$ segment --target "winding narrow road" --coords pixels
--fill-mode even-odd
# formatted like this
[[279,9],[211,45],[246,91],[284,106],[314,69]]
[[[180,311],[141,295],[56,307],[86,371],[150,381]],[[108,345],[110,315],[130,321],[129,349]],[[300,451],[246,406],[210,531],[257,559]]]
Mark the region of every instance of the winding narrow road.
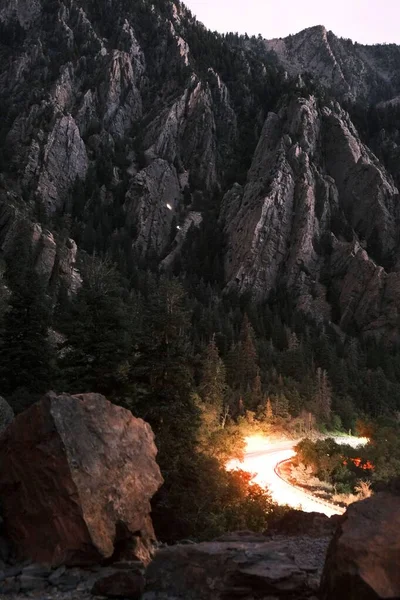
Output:
[[298,441],[269,442],[266,438],[258,437],[247,438],[247,449],[243,463],[235,460],[229,462],[226,468],[231,469],[239,468],[255,474],[254,481],[263,487],[267,486],[273,499],[279,504],[286,504],[294,508],[299,508],[306,512],[320,512],[330,516],[337,514],[342,514],[344,510],[338,507],[322,502],[301,490],[287,483],[278,474],[277,467],[281,462],[292,458],[295,454],[294,448]]

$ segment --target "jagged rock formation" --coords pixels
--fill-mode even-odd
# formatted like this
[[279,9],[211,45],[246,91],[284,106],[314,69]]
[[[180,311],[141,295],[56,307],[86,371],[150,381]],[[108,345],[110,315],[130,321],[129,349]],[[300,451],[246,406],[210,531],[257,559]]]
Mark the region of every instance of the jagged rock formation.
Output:
[[87,0],[6,0],[0,11],[0,108],[5,119],[0,132],[0,246],[6,256],[19,218],[34,222],[34,243],[40,238],[37,270],[49,283],[62,276],[72,291],[80,285],[79,275],[75,270],[76,246],[69,240],[66,251],[54,245],[57,218],[66,214],[73,216],[78,247],[92,252],[98,248],[124,248],[130,262],[173,269],[191,232],[206,225],[206,208],[223,198],[219,219],[227,240],[224,260],[226,290],[252,294],[261,301],[280,287],[293,299],[294,307],[321,322],[332,322],[338,330],[398,340],[399,280],[398,198],[399,128],[378,130],[367,141],[352,120],[375,104],[379,119],[390,122],[400,91],[400,49],[394,45],[368,47],[339,39],[320,25],[281,40],[246,39],[232,36],[222,39],[211,34],[179,3],[168,0],[112,3]]
[[[43,0],[31,4],[9,0],[0,13],[0,27],[4,31],[0,75],[0,101],[4,112],[9,114],[1,143],[7,144],[6,168],[1,185],[9,194],[12,189],[12,206],[30,218],[36,206],[48,216],[65,212],[76,212],[76,187],[96,171],[106,181],[106,204],[110,206],[120,202],[121,187],[125,198],[126,227],[136,232],[134,246],[140,255],[150,253],[158,258],[163,257],[175,229],[171,230],[172,220],[185,212],[182,200],[190,178],[193,186],[209,194],[218,186],[221,174],[227,166],[223,156],[230,156],[237,136],[235,112],[231,106],[229,91],[219,75],[210,66],[205,82],[193,69],[188,44],[179,33],[190,18],[182,7],[169,3],[169,18],[161,18],[147,6],[112,11],[110,17],[114,21],[113,40],[106,34],[108,22],[97,22],[97,11],[103,14],[109,9],[105,6],[98,9],[90,2],[53,2]],[[117,146],[125,164],[123,168],[113,165]],[[15,98],[21,94],[27,97],[25,104],[17,101],[11,114],[11,95]],[[148,31],[136,23],[142,16],[152,30]],[[164,70],[172,74],[168,83],[159,74]],[[98,202],[98,190],[94,189],[91,204]],[[135,141],[140,124],[140,141]],[[19,175],[10,174],[11,166]],[[29,84],[35,80],[34,90]]]
[[290,290],[299,309],[319,319],[333,320],[332,307],[327,297],[334,295],[340,315],[339,324],[344,330],[352,322],[363,332],[395,330],[400,306],[400,280],[396,271],[388,275],[380,264],[397,263],[399,195],[392,178],[367,147],[361,141],[347,114],[334,102],[321,108],[314,96],[307,99],[295,99],[277,114],[270,113],[264,126],[245,187],[235,186],[225,195],[220,216],[228,239],[225,267],[228,287],[235,288],[242,292],[252,290],[260,299],[283,283]]
[[178,257],[187,238],[189,231],[193,228],[199,228],[202,222],[202,216],[200,212],[192,211],[188,213],[188,214],[182,226],[178,226],[178,233],[175,238],[172,250],[160,264],[160,269],[167,270],[174,264],[174,260]]
[[266,51],[272,52],[285,69],[292,75],[301,75],[305,73],[309,73],[317,77],[321,83],[339,97],[354,100],[375,101],[383,96],[389,98],[399,92],[399,80],[393,62],[400,59],[400,49],[394,45],[390,46],[392,51],[382,51],[382,46],[367,46],[355,43],[348,39],[338,38],[323,26],[319,25],[284,38],[265,40]]
[[[84,143],[80,135],[78,126],[70,114],[59,118],[50,133],[44,150],[43,163],[39,177],[37,191],[48,211],[54,211],[60,208],[60,203],[67,197],[67,193],[77,178],[84,180],[87,172],[88,162]],[[30,156],[28,160],[32,161],[34,157]],[[35,164],[34,171],[38,168]]]
[[48,286],[52,280],[62,281],[73,294],[81,286],[81,277],[76,266],[78,249],[74,240],[68,237],[63,244],[58,244],[52,232],[44,228],[38,223],[31,223],[27,229],[24,215],[13,205],[11,198],[9,205],[6,198],[0,199],[0,248],[4,257],[11,260],[16,252],[15,247],[16,241],[22,235],[26,236],[26,243],[29,244],[33,259],[33,264],[35,271]]
[[127,223],[136,227],[138,231],[138,235],[135,244],[139,251],[145,254],[150,248],[158,256],[162,255],[166,248],[169,240],[173,216],[178,209],[181,195],[179,180],[175,169],[170,167],[169,163],[162,159],[157,159],[146,168],[142,170],[133,178],[126,196]]
[[149,425],[140,419],[135,419],[129,411],[111,404],[100,394],[87,394],[76,396],[50,394],[17,417],[0,438],[0,491],[6,531],[20,556],[55,566],[62,564],[73,565],[92,564],[111,557],[117,560],[137,558],[147,564],[151,554],[154,535],[150,515],[150,500],[163,481],[155,458],[157,452],[152,431]]

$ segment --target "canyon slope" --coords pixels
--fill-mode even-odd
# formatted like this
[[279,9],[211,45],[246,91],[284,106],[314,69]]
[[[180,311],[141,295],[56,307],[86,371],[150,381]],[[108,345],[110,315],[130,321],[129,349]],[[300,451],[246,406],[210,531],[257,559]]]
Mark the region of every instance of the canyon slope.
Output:
[[104,253],[112,249],[124,262],[176,273],[190,269],[196,241],[206,229],[218,240],[223,266],[220,289],[263,301],[279,291],[290,298],[293,309],[320,323],[331,323],[337,331],[398,341],[400,320],[399,147],[400,47],[392,45],[367,47],[337,37],[320,25],[278,41],[210,33],[179,1],[51,0],[4,0],[0,13],[0,244],[4,257],[12,260],[21,223],[29,223],[38,272],[51,283],[61,277],[72,290],[80,284],[75,255],[81,251]]

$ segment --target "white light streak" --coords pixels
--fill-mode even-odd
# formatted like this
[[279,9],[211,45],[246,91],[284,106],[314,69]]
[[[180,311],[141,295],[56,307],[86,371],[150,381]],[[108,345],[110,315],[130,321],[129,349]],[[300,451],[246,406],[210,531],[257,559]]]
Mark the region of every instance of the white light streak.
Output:
[[297,441],[270,442],[267,438],[259,436],[253,436],[245,439],[247,446],[244,460],[241,464],[238,460],[231,460],[226,467],[229,471],[238,468],[248,472],[254,474],[254,482],[269,489],[273,500],[279,504],[286,505],[308,512],[320,512],[330,516],[344,513],[343,509],[323,504],[312,498],[312,497],[282,480],[275,471],[277,464],[296,455],[294,449]]

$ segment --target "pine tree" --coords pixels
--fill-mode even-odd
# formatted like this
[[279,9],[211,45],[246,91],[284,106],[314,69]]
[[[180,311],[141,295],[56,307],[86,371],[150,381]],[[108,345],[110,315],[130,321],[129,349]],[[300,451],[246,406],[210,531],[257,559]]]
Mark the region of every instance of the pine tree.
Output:
[[3,328],[4,319],[9,306],[10,293],[7,287],[5,279],[3,273],[0,273],[0,332]]
[[121,281],[112,262],[100,260],[96,257],[87,257],[81,267],[83,278],[82,286],[72,301],[69,309],[62,316],[59,323],[62,332],[66,337],[60,363],[62,378],[60,385],[72,392],[99,392],[109,396],[117,394],[119,390],[119,370],[128,358],[131,345],[133,323],[131,317],[134,308],[125,304],[121,296]]
[[214,335],[212,339],[209,343],[204,354],[202,364],[202,370],[199,388],[199,392],[201,397],[204,402],[211,405],[220,410],[222,409],[226,387],[226,371],[225,366],[219,354]]
[[329,423],[331,415],[332,394],[330,382],[326,371],[317,367],[315,386],[314,400],[315,412],[319,419],[325,423]]
[[258,357],[254,342],[254,332],[246,313],[243,319],[239,340],[237,359],[238,360],[237,369],[241,392],[245,392],[252,384],[257,375],[258,369]]
[[274,412],[277,417],[286,418],[289,416],[289,402],[285,395],[282,392],[274,397],[274,402],[273,404]]
[[143,327],[137,342],[138,348],[131,366],[131,378],[133,387],[132,410],[151,424],[157,435],[157,443],[162,463],[170,461],[166,468],[171,468],[182,453],[194,451],[196,443],[196,436],[200,425],[198,409],[193,399],[194,386],[193,375],[192,352],[188,334],[190,326],[190,313],[187,307],[187,298],[182,285],[175,280],[163,279],[159,282],[151,280],[144,306]]
[[0,385],[4,394],[10,401],[17,412],[25,407],[25,399],[21,405],[17,403],[17,396],[26,397],[28,403],[36,400],[38,395],[48,391],[52,385],[53,365],[53,354],[48,339],[48,332],[51,317],[49,301],[46,295],[44,286],[29,262],[20,272],[19,281],[13,279],[13,288],[9,303],[9,309],[5,314],[3,335],[0,348]]
[[236,344],[232,344],[228,353],[225,360],[227,380],[231,388],[235,390],[240,387],[240,372],[239,374],[240,356],[239,348]]
[[151,425],[155,433],[158,452],[157,458],[165,481],[163,488],[154,500],[153,507],[153,520],[156,526],[165,529],[165,515],[168,514],[171,528],[176,528],[181,519],[182,498],[199,475],[197,447],[201,424],[201,412],[196,403],[193,376],[193,357],[189,338],[190,320],[186,294],[181,284],[174,280],[163,279],[159,282],[150,277],[144,305],[143,324],[140,334],[137,339],[137,349],[131,361],[130,377],[132,388],[131,400],[127,404],[134,414],[143,418]]
[[272,404],[270,399],[268,396],[266,404],[266,417],[268,421],[271,421],[273,418],[273,413]]
[[263,398],[262,391],[262,384],[259,370],[257,370],[257,373],[253,381],[250,398],[251,397],[249,408],[253,410],[256,410],[258,406],[262,403]]
[[299,349],[300,345],[298,338],[295,332],[291,332],[290,329],[286,329],[286,333],[288,341],[287,343],[289,352],[290,351],[294,351]]

